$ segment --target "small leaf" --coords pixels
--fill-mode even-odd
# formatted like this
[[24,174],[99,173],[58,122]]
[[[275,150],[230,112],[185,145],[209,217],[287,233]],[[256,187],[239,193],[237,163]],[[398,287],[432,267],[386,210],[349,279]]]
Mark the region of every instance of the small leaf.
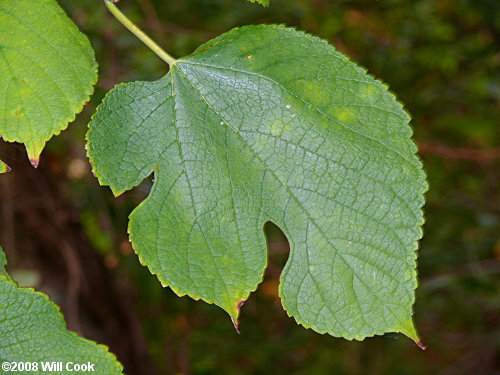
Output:
[[57,306],[44,294],[29,288],[21,288],[5,274],[6,257],[3,251],[0,247],[0,363],[7,362],[38,362],[38,371],[29,371],[29,374],[46,374],[46,371],[42,371],[41,362],[63,362],[64,366],[67,362],[95,364],[93,374],[107,375],[122,374],[122,366],[104,345],[99,345],[94,342],[80,337],[66,329],[64,319]]
[[258,3],[264,6],[268,7],[270,4],[270,0],[247,0],[253,3]]
[[66,15],[55,0],[0,0],[0,101],[3,105],[0,110],[0,134],[6,141],[24,143],[33,165],[37,166],[39,156],[45,144],[51,137],[67,127],[89,98],[93,90],[93,85],[97,79],[97,67],[93,51],[87,38],[79,32],[76,26]]
[[387,332],[402,332],[417,341],[412,321],[414,296],[417,240],[421,237],[423,194],[427,187],[421,163],[415,155],[417,148],[410,138],[409,116],[386,87],[321,39],[288,28],[269,25],[235,29],[201,46],[191,55],[177,61],[165,77],[155,82],[137,82],[119,85],[110,91],[91,122],[88,136],[88,154],[100,184],[109,185],[116,195],[132,188],[154,171],[154,184],[149,196],[130,216],[129,232],[133,245],[141,260],[162,282],[177,293],[216,304],[226,310],[236,323],[241,305],[262,280],[267,261],[267,250],[263,227],[268,220],[280,227],[290,242],[291,254],[281,276],[280,293],[285,310],[301,324],[322,333],[357,339]]
[[10,167],[6,164],[0,160],[0,173],[5,173],[10,171]]

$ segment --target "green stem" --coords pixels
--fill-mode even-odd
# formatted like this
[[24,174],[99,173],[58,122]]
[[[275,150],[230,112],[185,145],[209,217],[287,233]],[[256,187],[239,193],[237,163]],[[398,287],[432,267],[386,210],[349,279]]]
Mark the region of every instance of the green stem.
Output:
[[126,17],[116,6],[112,0],[104,0],[107,8],[115,17],[119,21],[130,31],[145,44],[156,54],[163,60],[168,63],[170,68],[172,68],[174,64],[178,61],[175,59],[165,51],[148,36]]

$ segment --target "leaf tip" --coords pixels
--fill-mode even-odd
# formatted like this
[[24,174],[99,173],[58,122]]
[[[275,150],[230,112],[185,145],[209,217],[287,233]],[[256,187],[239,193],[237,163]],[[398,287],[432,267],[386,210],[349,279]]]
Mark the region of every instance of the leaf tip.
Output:
[[40,160],[37,156],[37,158],[29,158],[29,160],[31,164],[34,168],[37,168],[39,165]]
[[39,167],[40,158],[40,154],[42,153],[45,143],[42,144],[42,145],[30,143],[26,143],[26,149],[28,158],[31,165],[35,168]]
[[240,299],[236,304],[234,312],[234,314],[232,314],[230,313],[231,320],[235,329],[238,334],[240,334],[238,317],[242,307],[246,301],[245,299]]
[[422,341],[416,329],[412,319],[409,319],[409,320],[405,322],[405,326],[399,331],[404,334],[415,342],[415,344],[421,349],[426,351],[427,347]]
[[11,168],[6,164],[1,161],[0,162],[0,173],[7,173],[11,171]]
[[[114,187],[110,186],[110,188],[112,192],[114,197],[117,198],[121,196],[121,195],[126,191],[122,189],[118,189]],[[99,182],[100,180],[98,176]]]
[[235,329],[238,334],[240,334],[238,318],[236,316],[236,318],[232,316],[231,315],[231,320]]
[[425,350],[427,349],[427,347],[420,339],[414,342],[416,343],[416,344],[420,349]]

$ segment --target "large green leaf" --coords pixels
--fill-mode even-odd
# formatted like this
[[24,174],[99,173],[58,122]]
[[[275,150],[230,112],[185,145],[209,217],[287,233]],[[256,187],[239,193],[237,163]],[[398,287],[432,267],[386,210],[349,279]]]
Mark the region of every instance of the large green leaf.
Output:
[[[0,366],[5,362],[36,362],[38,366],[38,371],[21,371],[17,373],[34,374],[47,374],[47,371],[42,371],[42,362],[62,362],[64,371],[56,373],[61,374],[70,374],[76,372],[69,372],[65,370],[66,363],[71,362],[81,364],[90,362],[94,367],[93,374],[109,375],[122,374],[122,366],[112,354],[108,352],[107,347],[82,338],[67,330],[64,319],[57,306],[44,294],[29,288],[20,288],[5,272],[6,259],[4,253],[0,247]],[[5,371],[8,367],[2,367]]]
[[414,296],[417,240],[421,237],[423,194],[427,187],[421,163],[415,155],[417,148],[410,138],[409,116],[386,87],[321,39],[281,26],[250,26],[233,30],[203,45],[191,55],[177,61],[165,77],[157,81],[122,84],[110,91],[91,122],[88,137],[88,153],[96,176],[117,195],[135,186],[154,171],[154,184],[150,195],[131,215],[129,230],[133,246],[141,259],[165,286],[169,286],[179,295],[186,295],[222,306],[236,322],[242,304],[262,280],[267,258],[264,224],[270,220],[281,228],[290,241],[291,253],[281,277],[280,292],[285,309],[301,324],[322,333],[357,339],[386,332],[402,332],[417,341],[412,319]]
[[2,105],[0,109],[0,135],[7,141],[25,143],[28,155],[33,164],[37,166],[39,156],[45,144],[51,137],[67,127],[89,98],[93,90],[93,85],[97,79],[97,65],[89,42],[54,0],[0,0],[0,101]]

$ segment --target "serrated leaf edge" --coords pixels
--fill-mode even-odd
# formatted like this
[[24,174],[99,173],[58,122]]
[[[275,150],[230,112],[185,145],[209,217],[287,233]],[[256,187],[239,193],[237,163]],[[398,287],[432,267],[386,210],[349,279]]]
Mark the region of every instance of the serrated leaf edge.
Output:
[[69,124],[75,120],[77,115],[81,112],[94,93],[95,87],[98,80],[98,63],[97,63],[94,50],[87,36],[81,31],[73,20],[69,16],[65,10],[56,2],[57,5],[64,16],[68,18],[69,22],[69,26],[72,30],[69,32],[77,33],[82,39],[84,47],[88,47],[92,54],[93,68],[92,72],[94,76],[93,80],[90,86],[83,95],[84,95],[84,99],[80,103],[75,105],[73,111],[73,115],[70,115],[63,119],[59,120],[60,125],[50,136],[43,140],[43,145],[41,148],[29,144],[22,141],[16,137],[8,137],[4,135],[1,137],[8,142],[19,142],[24,144],[31,164],[36,168],[39,163],[39,158],[47,142],[68,128]]
[[46,302],[51,305],[51,308],[54,308],[55,312],[54,319],[56,316],[64,322],[65,330],[73,337],[82,340],[88,343],[94,344],[100,349],[104,350],[104,354],[108,354],[118,365],[122,374],[124,369],[123,366],[114,353],[110,351],[108,346],[83,337],[72,331],[68,330],[64,316],[61,311],[60,306],[53,302],[48,295],[42,292],[38,291],[32,287],[21,287],[6,273],[0,273],[0,279],[4,279],[8,283],[13,285],[17,289],[30,292],[41,296],[44,300]]

